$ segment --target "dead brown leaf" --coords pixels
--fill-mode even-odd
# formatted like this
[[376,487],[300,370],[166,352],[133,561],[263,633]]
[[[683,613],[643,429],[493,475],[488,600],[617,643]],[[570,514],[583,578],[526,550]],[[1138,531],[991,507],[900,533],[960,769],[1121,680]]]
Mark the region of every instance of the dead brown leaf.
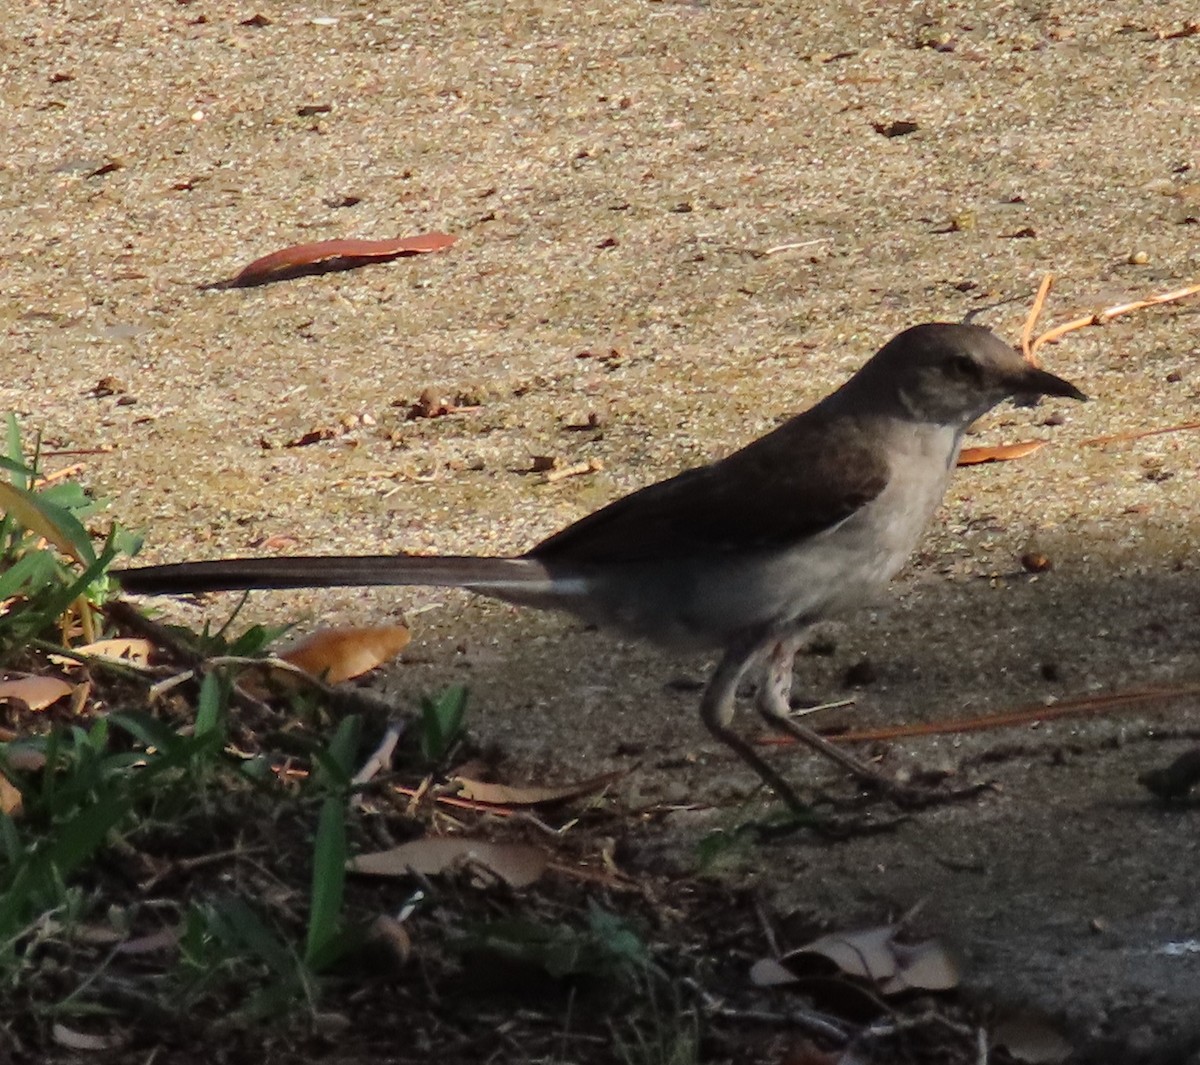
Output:
[[398,257],[437,251],[451,246],[458,238],[448,234],[436,232],[417,236],[379,240],[337,239],[291,246],[269,254],[253,261],[240,271],[229,283],[230,287],[249,287],[321,272],[349,269],[371,262],[389,261]]
[[312,675],[333,685],[359,676],[394,658],[410,642],[411,633],[407,626],[393,625],[355,628],[336,628],[317,631],[278,656]]
[[557,786],[509,785],[479,781],[460,776],[451,776],[451,782],[458,785],[457,797],[486,805],[507,806],[534,806],[559,802],[597,793],[627,774],[627,770],[618,770],[583,781]]
[[[154,646],[149,640],[138,638],[116,638],[95,641],[72,649],[76,654],[85,655],[112,661],[140,666],[147,666]],[[67,669],[80,668],[84,665],[75,659],[64,656],[51,654],[47,658],[52,662]]]
[[960,977],[957,963],[937,940],[932,939],[913,945],[896,942],[899,925],[887,925],[869,929],[823,936],[803,947],[787,953],[777,962],[771,959],[761,960],[752,970],[752,979],[764,987],[800,980],[795,971],[814,958],[822,958],[834,964],[843,974],[869,982],[883,995],[892,995],[911,990],[928,991],[948,990],[957,986]]
[[493,842],[455,837],[418,839],[388,850],[360,855],[347,862],[348,871],[368,875],[399,877],[416,873],[433,876],[465,867],[482,866],[514,888],[526,887],[536,881],[546,869],[548,862],[546,854],[538,848],[527,844]]
[[31,711],[42,711],[73,692],[73,686],[60,678],[45,676],[27,675],[0,681],[0,701],[16,701],[22,703]]

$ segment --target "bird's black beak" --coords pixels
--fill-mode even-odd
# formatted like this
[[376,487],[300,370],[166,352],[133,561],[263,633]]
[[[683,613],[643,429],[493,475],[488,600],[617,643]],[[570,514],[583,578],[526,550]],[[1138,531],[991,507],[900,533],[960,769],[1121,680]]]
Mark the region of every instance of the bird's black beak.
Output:
[[1030,364],[1013,383],[1016,397],[1046,395],[1075,399],[1081,401],[1087,401],[1089,397],[1069,381]]

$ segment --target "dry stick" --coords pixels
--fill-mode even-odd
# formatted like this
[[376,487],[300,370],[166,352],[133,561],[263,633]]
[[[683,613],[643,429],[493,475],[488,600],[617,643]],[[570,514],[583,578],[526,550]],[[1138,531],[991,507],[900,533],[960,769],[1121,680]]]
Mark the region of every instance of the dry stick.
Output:
[[[379,745],[352,779],[351,784],[356,787],[365,784],[371,780],[381,771],[390,765],[395,749],[406,727],[405,722],[395,720],[389,724]],[[362,792],[356,792],[351,799],[351,806],[356,807],[363,803]]]
[[604,468],[600,460],[591,459],[547,472],[545,476],[545,483],[553,483],[568,478],[598,472]]
[[1172,426],[1142,430],[1135,430],[1086,439],[1080,442],[1080,446],[1100,446],[1109,444],[1139,440],[1147,437],[1166,434],[1181,431],[1200,429],[1200,421],[1193,421]]
[[1089,326],[1104,324],[1117,317],[1134,311],[1182,299],[1200,292],[1200,284],[1195,284],[1180,289],[1124,304],[1117,305],[1084,317],[1079,318],[1052,328],[1039,336],[1032,341],[1027,356],[1032,361],[1036,360],[1037,350],[1044,344],[1055,341],[1069,333]]
[[[1200,292],[1200,284],[1194,285],[1112,307],[1052,328],[1031,341],[1036,323],[1042,311],[1053,281],[1053,275],[1047,273],[1042,279],[1023,328],[1020,343],[1025,359],[1033,365],[1040,365],[1036,352],[1042,345],[1056,340],[1069,333],[1088,326],[1103,324],[1121,315],[1144,308],[1178,300]],[[1043,445],[1046,441],[1030,441],[996,448],[966,448],[960,457],[959,465],[969,465],[986,461],[1000,461],[1022,457]],[[1176,426],[1104,436],[1081,441],[1082,446],[1091,446],[1140,439],[1144,437],[1178,431],[1200,428],[1200,423],[1190,422]]]
[[66,466],[53,472],[40,475],[35,482],[35,488],[40,488],[66,478],[73,477],[86,469],[86,465],[82,462]]
[[1031,344],[1031,340],[1036,323],[1042,311],[1053,281],[1053,274],[1047,273],[1043,277],[1022,331],[1021,340],[1021,348],[1026,361],[1033,365],[1038,365]]
[[[855,742],[889,740],[909,737],[959,733],[1011,727],[1061,718],[1132,708],[1147,702],[1168,701],[1200,694],[1200,682],[1172,688],[1139,689],[1102,695],[1065,699],[1051,706],[1035,705],[967,719],[852,731],[826,737],[833,742]],[[791,737],[766,737],[761,742],[765,745],[791,745]]]

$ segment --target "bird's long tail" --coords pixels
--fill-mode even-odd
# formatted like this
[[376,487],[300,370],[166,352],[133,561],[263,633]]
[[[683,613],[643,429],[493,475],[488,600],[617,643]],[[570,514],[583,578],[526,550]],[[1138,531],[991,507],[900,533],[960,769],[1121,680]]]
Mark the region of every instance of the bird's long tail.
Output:
[[515,599],[523,599],[522,592],[534,594],[552,585],[544,565],[532,559],[464,556],[422,556],[402,555],[366,556],[305,556],[209,560],[111,570],[125,592],[136,594],[183,594],[214,591],[362,586],[460,586],[505,599],[510,589]]

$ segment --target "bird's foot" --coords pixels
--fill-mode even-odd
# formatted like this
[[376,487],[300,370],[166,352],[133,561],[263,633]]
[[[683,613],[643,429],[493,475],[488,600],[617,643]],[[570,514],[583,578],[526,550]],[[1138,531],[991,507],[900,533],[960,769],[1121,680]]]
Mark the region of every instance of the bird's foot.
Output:
[[910,811],[934,807],[973,798],[992,787],[991,782],[980,782],[949,788],[933,785],[903,783],[876,771],[871,771],[870,777],[859,779],[886,797],[902,810]]

